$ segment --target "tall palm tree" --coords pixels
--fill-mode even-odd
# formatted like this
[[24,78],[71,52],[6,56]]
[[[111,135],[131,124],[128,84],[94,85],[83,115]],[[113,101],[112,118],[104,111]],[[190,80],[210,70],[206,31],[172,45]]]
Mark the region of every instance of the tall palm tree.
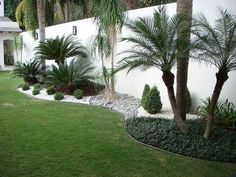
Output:
[[86,58],[87,56],[86,50],[84,46],[80,43],[71,35],[67,36],[63,36],[61,37],[57,36],[54,40],[53,38],[47,39],[44,41],[40,41],[38,46],[36,47],[35,48],[36,52],[35,54],[38,59],[45,60],[55,60],[55,61],[58,65],[60,64],[64,64],[66,58],[77,56],[81,56],[82,58]]
[[109,96],[110,90],[110,81],[109,72],[105,64],[105,59],[109,57],[110,53],[110,48],[109,41],[108,37],[103,29],[99,28],[98,30],[98,34],[90,41],[92,41],[91,48],[91,52],[95,57],[98,56],[101,61],[102,65],[102,70],[101,72],[102,80],[105,85],[106,90],[106,94],[108,94]]
[[204,137],[207,138],[210,136],[212,129],[212,125],[214,117],[215,108],[221,92],[223,86],[229,77],[228,72],[236,70],[236,18],[226,10],[220,9],[221,18],[216,21],[213,27],[207,20],[204,15],[201,15],[197,21],[196,19],[195,25],[197,26],[197,30],[194,34],[197,36],[196,47],[199,53],[196,57],[203,61],[204,61],[211,65],[214,65],[218,70],[216,74],[216,83],[211,98],[209,111],[207,121],[207,125],[205,130]]
[[[146,70],[151,67],[155,67],[162,71],[162,78],[167,89],[168,93],[169,99],[173,113],[176,114],[176,102],[174,90],[174,82],[175,76],[171,71],[173,67],[176,63],[176,59],[179,54],[177,52],[177,44],[176,37],[177,29],[182,19],[176,16],[170,17],[167,14],[166,9],[163,7],[154,13],[154,17],[140,18],[134,21],[131,21],[125,25],[137,35],[134,36],[123,38],[124,41],[132,42],[135,45],[129,50],[123,52],[130,55],[128,55],[121,60],[117,70],[121,70],[129,68],[128,72],[134,69],[139,68]],[[177,122],[182,131],[186,133],[187,129],[186,126],[182,120],[175,116]]]
[[182,53],[177,59],[177,79],[176,100],[176,116],[181,117],[184,121],[186,118],[186,107],[185,109],[186,103],[186,96],[185,98],[187,87],[188,67],[189,63],[190,41],[191,30],[192,14],[192,0],[177,0],[177,13],[182,15],[184,18],[178,28],[178,33],[177,31],[178,39],[177,50]]
[[[92,5],[95,18],[95,20],[100,28],[104,29],[104,31],[106,31],[108,35],[109,41],[111,48],[111,53],[110,57],[111,63],[111,72],[114,73],[115,52],[116,48],[117,38],[117,32],[120,31],[124,23],[125,19],[124,10],[125,10],[125,6],[123,0],[93,0]],[[114,76],[112,73],[111,82],[111,97],[114,98],[115,96],[115,85]]]

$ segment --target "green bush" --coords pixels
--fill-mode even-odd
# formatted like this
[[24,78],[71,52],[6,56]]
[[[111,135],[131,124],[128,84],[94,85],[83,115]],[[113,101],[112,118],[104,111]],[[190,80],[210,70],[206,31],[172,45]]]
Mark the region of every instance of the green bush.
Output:
[[64,94],[60,92],[57,92],[54,96],[55,101],[56,100],[60,100],[64,99]]
[[22,90],[25,91],[30,89],[30,87],[28,83],[26,83],[22,85]]
[[75,90],[73,94],[75,98],[80,99],[82,99],[84,95],[84,94],[83,90],[79,89]]
[[213,133],[211,137],[207,140],[203,138],[204,131],[205,127],[205,122],[202,120],[191,120],[185,121],[189,129],[188,134],[184,134],[179,131],[178,125],[174,121],[165,119],[143,118],[135,118],[131,119],[127,119],[125,123],[126,124],[126,128],[129,134],[138,141],[165,150],[186,156],[195,158],[204,159],[215,161],[230,162],[236,162],[236,132],[228,130],[218,126],[213,126]]
[[46,91],[48,95],[52,95],[56,93],[56,91],[54,87],[53,86],[49,86],[51,87],[48,87]]
[[33,89],[37,89],[40,90],[41,86],[41,84],[37,83],[35,85],[34,83]]
[[[224,101],[219,100],[218,102],[217,102],[214,114],[215,115],[215,119],[214,123],[220,125],[221,125],[227,128],[231,128],[235,129],[236,127],[236,108],[233,103],[227,99]],[[197,109],[203,118],[207,118],[210,107],[210,99],[209,97],[200,101],[202,101],[202,103]]]
[[191,95],[189,90],[187,87],[186,94],[186,111],[187,113],[191,111],[192,103]]
[[145,99],[145,103],[144,108],[147,112],[151,114],[155,114],[161,111],[162,107],[161,98],[160,99],[160,94],[156,86],[154,86],[150,91],[146,98]]
[[145,84],[144,89],[142,95],[141,104],[143,108],[145,105],[145,103],[147,99],[148,95],[150,91],[150,86],[147,84]]
[[32,94],[35,95],[41,94],[40,93],[40,89],[33,89]]

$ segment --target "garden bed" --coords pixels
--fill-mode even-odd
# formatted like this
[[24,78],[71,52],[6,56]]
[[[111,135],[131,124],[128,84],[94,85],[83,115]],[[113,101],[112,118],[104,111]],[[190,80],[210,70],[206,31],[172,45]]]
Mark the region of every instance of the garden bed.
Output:
[[188,120],[187,123],[189,130],[189,134],[184,134],[179,131],[179,129],[174,121],[165,119],[159,119],[147,118],[143,117],[138,119],[130,119],[126,120],[126,128],[128,133],[135,139],[140,142],[168,151],[190,157],[209,160],[223,162],[236,162],[236,133],[232,131],[227,130],[217,126],[214,127],[212,136],[207,140],[203,138],[204,128],[204,123],[201,119],[193,120]]

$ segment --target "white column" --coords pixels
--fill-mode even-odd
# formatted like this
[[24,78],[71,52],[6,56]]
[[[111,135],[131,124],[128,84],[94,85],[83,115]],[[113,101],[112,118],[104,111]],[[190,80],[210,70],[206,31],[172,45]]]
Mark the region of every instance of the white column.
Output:
[[3,40],[0,40],[0,70],[4,68],[4,49]]
[[4,0],[0,0],[0,18],[2,16],[3,18],[4,14]]

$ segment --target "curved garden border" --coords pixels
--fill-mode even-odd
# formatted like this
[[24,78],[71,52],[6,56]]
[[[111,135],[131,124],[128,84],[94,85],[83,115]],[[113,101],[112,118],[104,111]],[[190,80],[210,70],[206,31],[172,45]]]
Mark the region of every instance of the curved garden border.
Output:
[[[133,137],[129,133],[126,128],[127,127],[124,127],[126,131],[128,136],[135,142],[143,145],[147,147],[161,151],[169,154],[174,155],[185,158],[195,160],[205,161],[212,162],[231,164],[236,164],[232,162],[223,162],[210,160],[198,158],[191,157],[180,154],[166,150],[160,148],[144,143],[137,140]],[[87,97],[84,97],[84,99],[78,100],[74,98],[72,100],[73,96],[66,96],[66,98],[71,98],[68,100],[62,100],[59,102],[64,102],[77,103],[91,105],[95,106],[99,106],[111,109],[112,108],[104,105],[102,105],[90,104],[90,99],[92,98],[91,96]],[[47,98],[43,98],[39,95],[32,95],[32,91],[33,89],[31,86],[31,89],[27,91],[23,91],[22,89],[18,88],[17,89],[18,91],[31,97],[43,100],[51,101],[55,101],[52,95],[48,96]],[[124,113],[117,110],[112,109],[112,110],[116,111],[120,113],[124,116],[125,120],[130,117],[125,116],[125,114]],[[138,116],[138,113],[135,115]],[[46,94],[46,89],[45,92]]]

